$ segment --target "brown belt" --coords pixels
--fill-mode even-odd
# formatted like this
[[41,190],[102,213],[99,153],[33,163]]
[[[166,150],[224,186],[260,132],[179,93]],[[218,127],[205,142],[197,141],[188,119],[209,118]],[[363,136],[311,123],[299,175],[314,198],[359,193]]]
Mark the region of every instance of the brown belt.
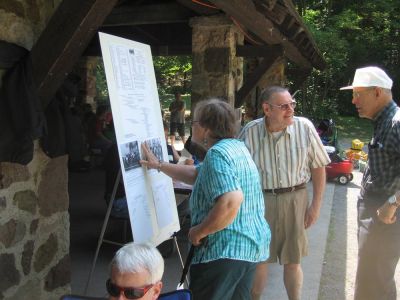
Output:
[[264,192],[269,193],[275,194],[279,194],[291,192],[301,189],[304,189],[306,186],[306,184],[304,183],[301,184],[296,186],[284,188],[270,189],[264,189]]

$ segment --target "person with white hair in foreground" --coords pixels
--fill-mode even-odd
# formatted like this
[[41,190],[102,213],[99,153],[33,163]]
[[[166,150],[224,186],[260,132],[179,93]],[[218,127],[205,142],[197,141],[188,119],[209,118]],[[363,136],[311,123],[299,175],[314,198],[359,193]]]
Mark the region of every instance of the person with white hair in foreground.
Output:
[[151,300],[158,299],[163,285],[161,281],[164,270],[164,261],[157,248],[147,244],[139,244],[129,243],[118,250],[111,262],[110,269],[111,277],[107,281],[106,285],[110,300],[121,299],[136,299]]

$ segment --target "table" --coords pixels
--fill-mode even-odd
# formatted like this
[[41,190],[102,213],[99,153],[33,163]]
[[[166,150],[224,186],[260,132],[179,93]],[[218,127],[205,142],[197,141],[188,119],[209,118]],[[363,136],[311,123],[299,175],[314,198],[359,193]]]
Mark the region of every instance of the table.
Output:
[[191,194],[193,186],[185,183],[181,181],[173,180],[173,183],[174,191],[176,194],[189,195]]

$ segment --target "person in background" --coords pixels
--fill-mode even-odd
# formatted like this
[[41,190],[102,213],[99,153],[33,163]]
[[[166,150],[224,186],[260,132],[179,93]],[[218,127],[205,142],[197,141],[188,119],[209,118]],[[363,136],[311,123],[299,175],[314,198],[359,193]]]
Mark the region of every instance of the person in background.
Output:
[[163,172],[169,176],[189,184],[194,184],[190,199],[191,215],[191,227],[188,234],[189,240],[196,247],[190,270],[190,286],[194,299],[218,300],[223,299],[249,299],[252,281],[257,263],[268,258],[270,234],[268,225],[264,218],[265,209],[257,169],[247,149],[243,143],[235,138],[235,120],[233,108],[225,102],[217,99],[211,99],[199,102],[196,106],[192,123],[192,142],[202,147],[207,153],[203,162],[196,166],[190,165],[177,165],[159,161],[151,151],[146,143],[142,143],[142,152],[144,159],[140,161],[143,166]]
[[175,136],[177,130],[179,132],[178,133],[181,138],[183,145],[185,142],[185,111],[186,105],[184,101],[182,100],[181,95],[179,92],[175,92],[174,97],[175,95],[175,100],[171,103],[169,107],[170,115],[170,132],[171,146],[174,146],[175,140]]
[[206,150],[205,152],[203,147],[197,145],[196,143],[192,143],[191,140],[192,136],[190,135],[186,141],[184,145],[184,148],[192,155],[191,159],[192,158],[194,164],[197,165],[202,161],[203,161],[206,154]]
[[123,299],[133,299],[154,300],[159,298],[163,285],[161,280],[164,272],[164,261],[158,250],[153,246],[145,244],[134,244],[133,242],[125,245],[117,251],[111,262],[110,269],[110,278],[107,280],[106,285],[110,300]]
[[393,81],[383,70],[377,67],[371,66],[356,70],[353,82],[351,86],[341,88],[341,90],[353,89],[352,102],[356,107],[360,117],[372,120],[374,127],[373,136],[368,146],[368,163],[362,179],[360,193],[358,197],[358,264],[356,276],[356,282],[354,300],[361,300],[378,299],[393,300],[397,299],[396,284],[394,278],[395,271],[400,257],[400,222],[399,218],[400,190],[400,109],[393,100],[391,89]]
[[[301,257],[308,255],[308,246],[306,230],[316,222],[319,216],[326,181],[325,176],[325,166],[330,162],[329,158],[313,125],[308,119],[300,117],[294,117],[294,110],[296,103],[286,88],[273,86],[264,90],[260,96],[263,110],[265,117],[250,122],[244,127],[238,137],[245,142],[258,168],[261,180],[266,210],[265,216],[271,228],[272,236],[269,260],[258,265],[252,291],[252,299],[259,299],[266,284],[268,263],[279,263],[284,265],[284,282],[289,300],[300,300],[303,280],[303,274],[301,266]],[[311,204],[309,205],[306,184],[312,176],[313,186],[313,195]]]
[[[179,162],[180,156],[178,152],[173,145],[169,145],[168,142],[168,125],[166,121],[164,120],[163,122],[165,138],[166,139],[167,149],[169,160],[170,164],[171,163],[177,164]],[[187,158],[186,160],[185,158],[184,164],[188,165],[192,165],[194,164],[194,160],[191,158]]]
[[167,149],[169,160],[170,163],[178,163],[180,156],[173,145],[171,144],[170,146],[168,143],[168,133],[169,133],[168,129],[168,125],[166,121],[164,119],[163,121],[163,125]]
[[106,116],[109,111],[109,107],[105,105],[102,105],[97,108],[96,113],[96,117],[90,125],[89,130],[89,138],[88,138],[90,149],[99,149],[104,156],[107,151],[111,146],[114,143],[104,135],[104,130],[106,127]]

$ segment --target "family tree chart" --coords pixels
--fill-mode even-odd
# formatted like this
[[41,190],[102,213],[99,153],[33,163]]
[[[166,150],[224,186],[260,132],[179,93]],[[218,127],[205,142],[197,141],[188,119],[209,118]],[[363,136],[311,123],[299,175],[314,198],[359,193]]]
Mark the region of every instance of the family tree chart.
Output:
[[150,47],[144,44],[103,33],[99,33],[101,47],[114,124],[122,175],[124,183],[134,241],[139,243],[148,242],[157,245],[169,238],[180,228],[172,180],[167,176],[154,170],[148,170],[139,164],[141,156],[141,144],[146,142],[159,159],[168,161],[168,157],[163,128],[161,112],[156,83]]

